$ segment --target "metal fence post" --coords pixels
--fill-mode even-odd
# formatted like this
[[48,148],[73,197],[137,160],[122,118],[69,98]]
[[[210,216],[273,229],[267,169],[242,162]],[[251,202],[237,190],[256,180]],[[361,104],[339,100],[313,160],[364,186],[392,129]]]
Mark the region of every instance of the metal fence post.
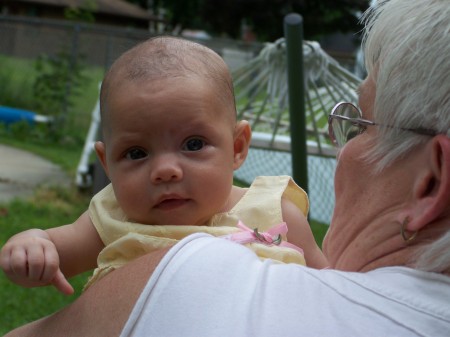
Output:
[[303,60],[303,19],[300,14],[292,13],[285,16],[284,21],[284,32],[286,44],[287,68],[288,87],[290,122],[291,151],[292,159],[292,170],[294,180],[308,193],[307,151],[306,140],[306,118],[305,114],[304,83]]

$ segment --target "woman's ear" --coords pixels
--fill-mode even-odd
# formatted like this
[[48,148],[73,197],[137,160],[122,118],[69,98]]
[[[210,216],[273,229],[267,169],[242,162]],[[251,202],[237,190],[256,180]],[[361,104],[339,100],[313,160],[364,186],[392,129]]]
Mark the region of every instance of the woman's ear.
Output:
[[410,231],[418,231],[431,222],[448,212],[450,201],[450,139],[445,135],[438,135],[433,138],[430,144],[430,147],[426,149],[425,163],[426,167],[422,174],[418,176],[413,187],[414,209],[411,210],[411,221],[405,228]]
[[106,158],[106,151],[104,142],[98,141],[96,143],[95,141],[94,147],[98,158],[104,170],[106,175],[109,177],[109,175]]
[[237,123],[235,127],[234,136],[234,160],[233,169],[235,170],[239,168],[244,162],[247,156],[250,145],[251,137],[251,129],[248,121],[242,120]]

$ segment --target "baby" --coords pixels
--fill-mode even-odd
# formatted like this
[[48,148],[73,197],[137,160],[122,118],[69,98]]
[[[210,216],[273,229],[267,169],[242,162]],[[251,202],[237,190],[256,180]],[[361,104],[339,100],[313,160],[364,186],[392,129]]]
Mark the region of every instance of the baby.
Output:
[[232,79],[225,62],[215,52],[204,46],[190,41],[172,37],[156,37],[139,44],[118,58],[106,75],[102,84],[100,99],[103,141],[95,143],[95,150],[111,183],[92,199],[89,209],[71,224],[46,230],[32,229],[18,234],[9,239],[1,251],[1,266],[8,278],[20,285],[27,287],[54,285],[61,293],[70,294],[74,291],[67,278],[97,267],[89,284],[131,260],[156,249],[172,245],[189,234],[202,231],[246,244],[262,258],[270,258],[284,262],[307,263],[310,267],[323,268],[328,264],[316,243],[305,216],[308,211],[308,197],[288,176],[270,177],[258,177],[248,189],[233,186],[233,172],[244,163],[252,136],[248,121],[237,121]]

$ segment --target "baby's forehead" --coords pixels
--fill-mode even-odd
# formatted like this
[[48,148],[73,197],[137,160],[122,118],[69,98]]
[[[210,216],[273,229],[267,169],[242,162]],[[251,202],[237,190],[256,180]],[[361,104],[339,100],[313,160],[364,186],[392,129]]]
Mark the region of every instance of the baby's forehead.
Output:
[[[144,85],[145,80],[141,79],[128,87],[128,91],[118,88],[111,93],[107,108],[102,116],[102,123],[104,132],[112,131],[121,126],[124,120],[138,120],[137,130],[148,121],[152,121],[151,125],[156,126],[160,131],[169,126],[168,122],[170,120],[180,128],[196,125],[200,128],[201,122],[211,125],[221,125],[220,128],[233,128],[236,122],[236,112],[233,104],[224,104],[225,100],[211,85],[205,84],[201,85],[199,81],[194,82],[185,78],[170,78],[159,81],[158,87]],[[153,93],[147,96],[148,91]],[[165,123],[160,124],[163,120]]]
[[185,92],[194,92],[196,87],[200,95],[213,95],[218,98],[217,96],[223,95],[224,86],[221,79],[210,76],[188,73],[178,73],[180,74],[169,76],[155,76],[151,74],[134,78],[126,76],[116,76],[116,78],[112,80],[109,91],[116,97],[125,91],[132,90],[137,93],[151,92],[167,92],[175,96],[185,95]]
[[235,116],[234,99],[231,76],[223,59],[213,51],[208,48],[190,42],[167,39],[156,41],[157,49],[153,43],[145,43],[131,50],[120,57],[112,66],[105,82],[103,101],[105,106],[109,104],[111,96],[116,97],[127,84],[139,91],[141,84],[148,89],[154,86],[163,85],[170,86],[175,84],[184,83],[189,86],[207,87],[209,96],[214,95],[214,100],[219,104],[232,105]]
[[144,105],[152,106],[166,104],[169,106],[175,104],[187,105],[194,110],[201,110],[202,107],[207,105],[215,111],[232,116],[236,115],[232,94],[225,94],[222,86],[214,84],[216,80],[202,76],[196,76],[190,75],[188,76],[165,77],[159,78],[148,78],[142,77],[138,79],[130,79],[118,81],[117,84],[112,86],[106,103],[109,107],[110,113],[123,104],[129,104],[133,102],[140,102]]

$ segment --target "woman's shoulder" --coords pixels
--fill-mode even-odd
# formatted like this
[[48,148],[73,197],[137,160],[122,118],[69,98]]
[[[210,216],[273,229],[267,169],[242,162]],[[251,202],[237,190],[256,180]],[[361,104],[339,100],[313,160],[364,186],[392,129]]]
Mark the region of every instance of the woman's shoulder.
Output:
[[[259,336],[292,335],[301,331],[307,331],[309,335],[348,336],[351,331],[358,335],[373,336],[410,334],[411,329],[419,334],[439,336],[450,328],[450,310],[442,297],[448,287],[445,282],[437,289],[442,293],[428,289],[419,295],[415,288],[421,286],[433,288],[437,279],[399,268],[386,269],[365,273],[356,273],[333,270],[317,270],[294,264],[282,264],[266,260],[262,261],[250,250],[238,244],[204,234],[194,234],[184,239],[172,248],[162,261],[148,284],[147,293],[153,299],[152,308],[159,308],[150,313],[154,324],[163,331],[173,332],[186,330],[198,335],[205,335],[212,323],[219,334],[229,332],[230,324],[224,324],[222,331],[220,323],[233,321],[233,335],[242,335],[249,327],[249,322],[241,317],[258,317],[258,326],[252,326],[252,333]],[[183,315],[187,312],[196,319],[195,329],[188,321],[164,325],[163,317]],[[137,324],[148,329],[148,319]],[[264,324],[267,322],[283,322],[283,324]],[[403,286],[403,291],[397,291]]]

